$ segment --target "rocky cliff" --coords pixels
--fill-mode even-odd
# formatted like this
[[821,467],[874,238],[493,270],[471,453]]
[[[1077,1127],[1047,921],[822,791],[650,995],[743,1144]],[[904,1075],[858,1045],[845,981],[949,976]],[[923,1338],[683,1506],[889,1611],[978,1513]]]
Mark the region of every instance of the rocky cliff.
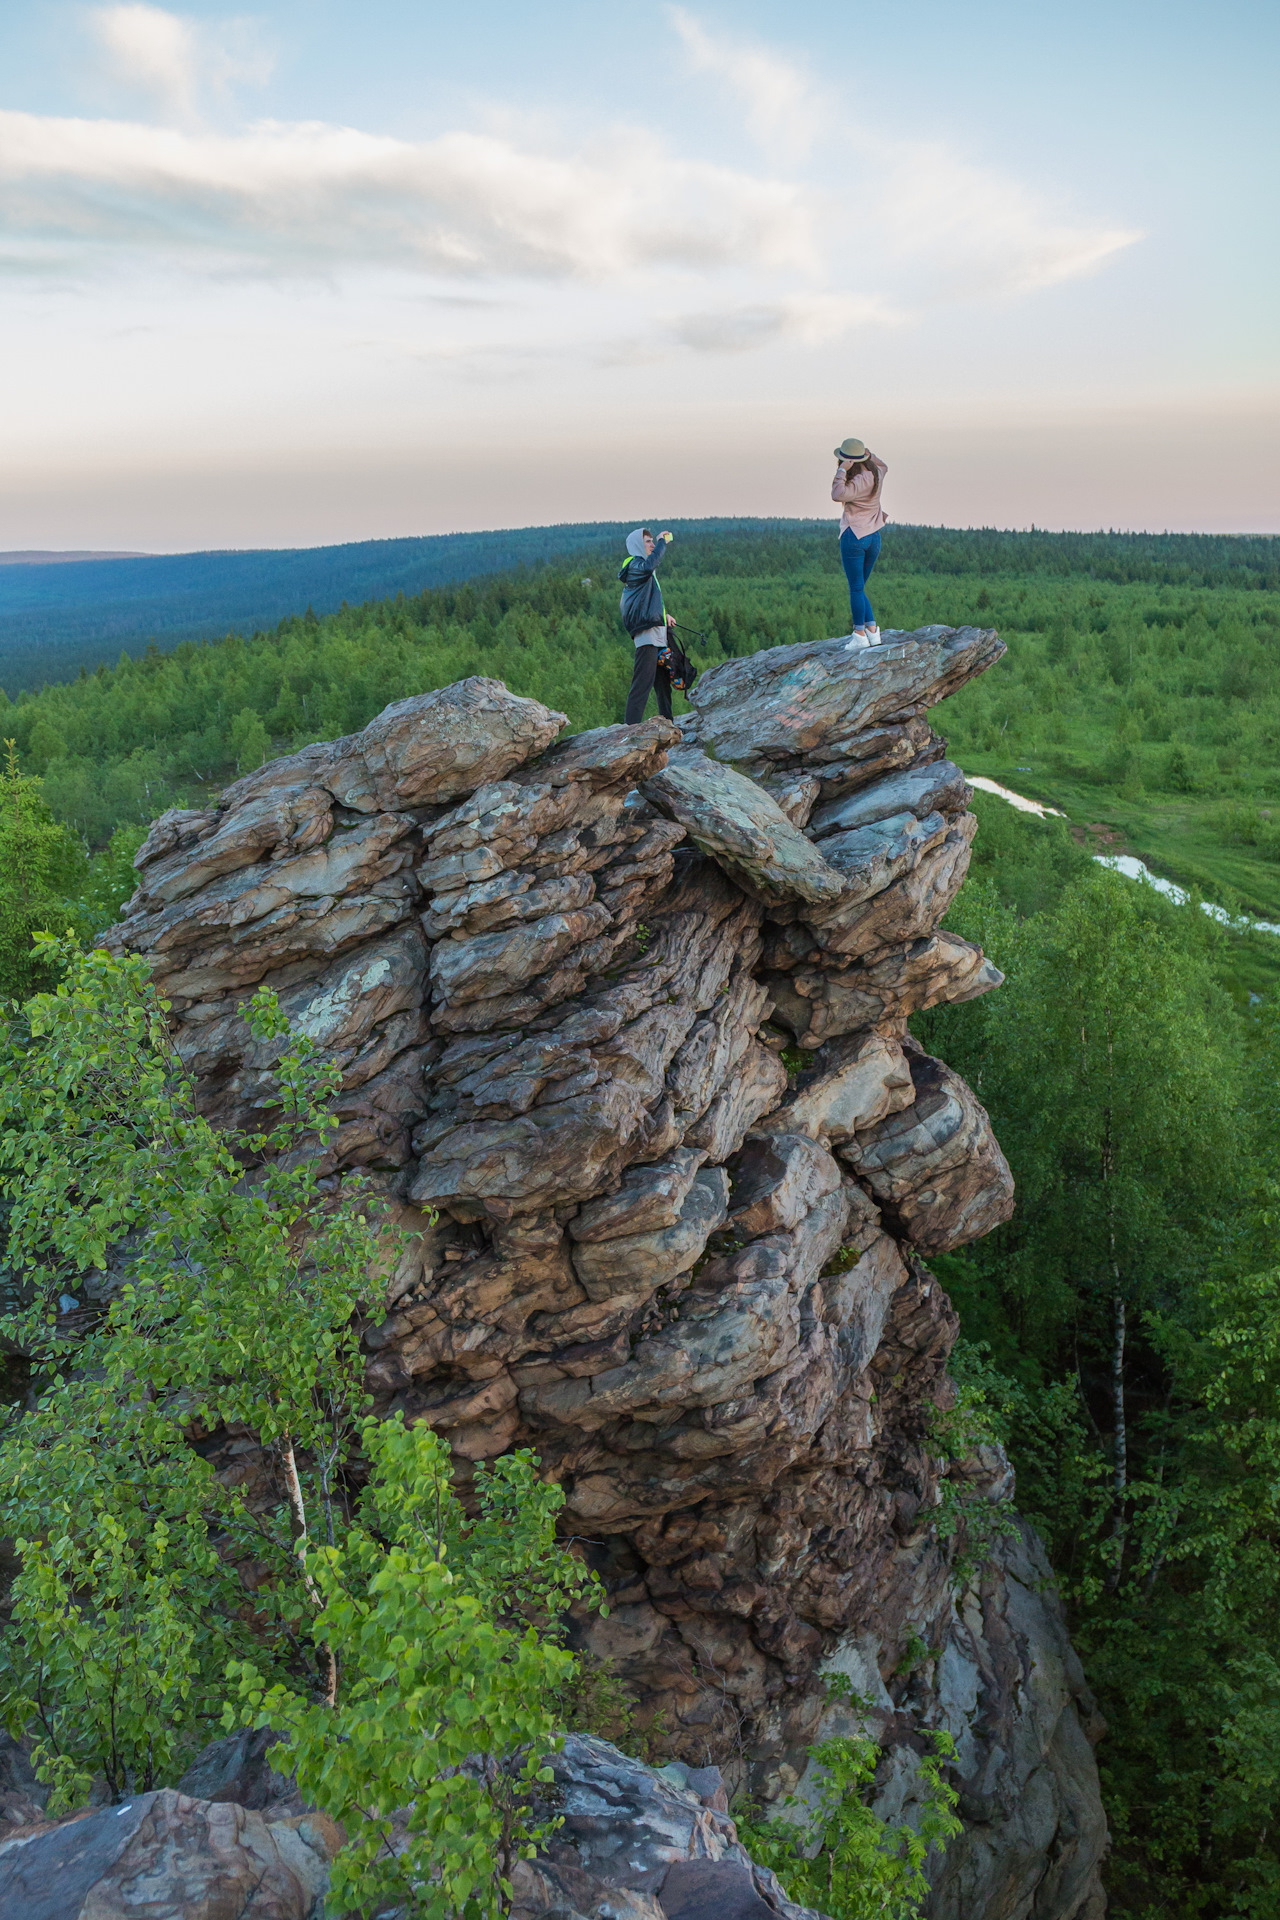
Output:
[[[940,1467],[928,1441],[958,1323],[922,1258],[964,1245],[1010,1215],[1013,1182],[984,1110],[964,1082],[910,1038],[911,1012],[990,991],[1001,977],[978,950],[938,926],[965,877],[975,825],[964,780],[925,713],[1004,652],[994,632],[930,627],[850,655],[839,641],[772,649],[704,675],[684,722],[611,727],[558,742],[566,718],[480,678],[394,704],[361,733],[272,763],[225,791],[214,809],[166,813],[138,855],[139,889],[108,944],[147,956],[171,1001],[178,1044],[218,1121],[244,1124],[272,1097],[274,1052],[248,1034],[243,1004],[262,981],[343,1072],[332,1177],[362,1168],[417,1237],[389,1282],[387,1318],[368,1331],[369,1383],[380,1404],[446,1433],[461,1466],[529,1445],[566,1489],[568,1523],[607,1580],[612,1610],[586,1636],[630,1685],[674,1758],[774,1799],[803,1778],[806,1746],[840,1719],[824,1706],[823,1671],[845,1670],[868,1698],[886,1750],[882,1798],[890,1811],[909,1801],[919,1728],[946,1723],[959,1742],[966,1834],[947,1854],[933,1891],[938,1916],[1096,1916],[1104,1829],[1091,1750],[1095,1716],[1033,1537],[1006,1534],[977,1574],[957,1584],[953,1543],[939,1538]],[[1012,1487],[998,1454],[951,1467],[975,1498],[1007,1503]]]

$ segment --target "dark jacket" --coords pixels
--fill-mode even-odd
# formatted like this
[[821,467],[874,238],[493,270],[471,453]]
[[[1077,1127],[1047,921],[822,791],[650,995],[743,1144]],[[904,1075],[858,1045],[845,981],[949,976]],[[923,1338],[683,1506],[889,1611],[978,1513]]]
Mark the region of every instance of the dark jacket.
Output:
[[639,558],[629,556],[617,577],[625,583],[620,603],[622,623],[633,638],[647,629],[664,625],[665,615],[661,591],[656,576],[656,570],[667,549],[667,542],[660,539],[655,542],[653,554]]

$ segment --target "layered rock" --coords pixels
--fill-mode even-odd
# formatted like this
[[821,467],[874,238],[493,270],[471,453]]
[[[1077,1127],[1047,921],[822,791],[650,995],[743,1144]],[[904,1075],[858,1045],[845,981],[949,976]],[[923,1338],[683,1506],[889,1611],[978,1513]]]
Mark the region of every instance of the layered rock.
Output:
[[20,1920],[117,1920],[133,1914],[227,1916],[229,1920],[310,1920],[322,1910],[331,1859],[343,1842],[341,1831],[323,1815],[313,1813],[274,1821],[231,1801],[209,1803],[167,1789],[136,1795],[126,1806],[105,1806],[56,1825],[39,1824],[0,1843],[0,1914]]
[[[911,1011],[989,991],[1001,978],[978,950],[937,926],[963,880],[975,826],[963,777],[923,715],[1004,651],[992,632],[929,628],[850,655],[839,641],[767,651],[704,674],[685,720],[603,729],[552,745],[562,717],[480,679],[393,707],[362,734],[279,761],[226,792],[215,811],[164,816],[139,854],[140,888],[110,944],[148,956],[172,1001],[177,1041],[212,1115],[244,1125],[271,1103],[274,1052],[248,1035],[244,1001],[265,981],[343,1074],[333,1169],[365,1168],[412,1231],[389,1286],[387,1318],[368,1329],[369,1384],[381,1409],[428,1420],[448,1437],[459,1467],[528,1444],[565,1488],[567,1521],[611,1589],[610,1615],[582,1627],[684,1764],[715,1764],[768,1799],[797,1779],[824,1711],[822,1664],[856,1641],[890,1677],[911,1634],[949,1609],[952,1551],[935,1534],[941,1467],[929,1444],[930,1410],[946,1401],[955,1316],[919,1257],[961,1246],[1009,1216],[1013,1184],[982,1107],[954,1073],[922,1053],[905,1028]],[[965,1782],[998,1776],[983,1884],[1024,1886],[1026,1846],[1013,1807],[1033,1764],[1015,1665],[982,1661],[983,1711],[966,1731]],[[941,1683],[909,1706],[912,1726],[949,1715]],[[1064,1880],[1037,1920],[1066,1920],[1082,1909]],[[1076,1879],[1087,1889],[1099,1847],[1087,1822]],[[898,1703],[883,1725],[890,1745],[907,1724]],[[1066,1695],[1058,1719],[1080,1728]]]
[[[274,1735],[233,1735],[206,1748],[176,1791],[164,1790],[53,1823],[34,1816],[0,1837],[0,1916],[7,1920],[119,1920],[128,1915],[203,1917],[219,1920],[318,1920],[325,1911],[331,1861],[348,1836],[334,1821],[301,1805],[294,1781],[271,1770],[264,1751]],[[670,1764],[655,1770],[596,1738],[572,1734],[554,1755],[532,1818],[555,1828],[549,1846],[534,1860],[516,1861],[511,1877],[513,1920],[560,1913],[586,1920],[820,1920],[788,1899],[772,1872],[755,1864],[739,1841],[719,1769]],[[403,1908],[383,1909],[384,1920],[408,1920]]]

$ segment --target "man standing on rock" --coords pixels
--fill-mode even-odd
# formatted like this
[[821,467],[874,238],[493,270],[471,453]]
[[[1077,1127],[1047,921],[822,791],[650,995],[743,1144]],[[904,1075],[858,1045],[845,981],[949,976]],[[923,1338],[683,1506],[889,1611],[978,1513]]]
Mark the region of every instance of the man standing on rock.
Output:
[[648,528],[637,528],[626,539],[628,557],[617,576],[624,583],[620,604],[622,620],[635,645],[635,660],[633,677],[625,708],[626,724],[642,722],[650,690],[655,691],[660,715],[672,719],[672,692],[670,676],[665,666],[659,665],[660,655],[668,642],[668,621],[655,571],[674,535],[668,530],[659,533],[656,540]]

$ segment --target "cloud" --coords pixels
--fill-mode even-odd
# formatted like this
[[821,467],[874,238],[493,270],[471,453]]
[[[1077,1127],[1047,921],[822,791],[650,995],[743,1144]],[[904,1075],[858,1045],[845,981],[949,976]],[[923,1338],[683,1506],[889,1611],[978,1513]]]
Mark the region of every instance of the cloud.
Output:
[[0,110],[0,184],[8,233],[264,259],[282,269],[368,259],[452,275],[513,274],[605,281],[640,270],[672,267],[703,272],[731,266],[806,275],[817,266],[814,204],[805,187],[680,158],[640,134],[570,159],[527,151],[493,135],[453,132],[418,144],[320,123],[264,123],[232,136],[110,120],[61,119]]
[[1136,230],[1068,216],[999,168],[972,163],[945,140],[895,136],[882,115],[873,133],[849,128],[834,96],[776,48],[743,37],[715,35],[682,6],[666,9],[694,70],[709,75],[745,106],[750,134],[794,159],[803,159],[819,136],[841,177],[841,193],[857,213],[865,271],[900,280],[903,265],[920,283],[925,299],[1026,293],[1089,274],[1142,236]]
[[254,22],[239,18],[200,22],[136,0],[132,3],[96,8],[89,18],[109,77],[143,96],[163,113],[180,121],[194,117],[201,95],[225,93],[232,84],[243,81],[262,83],[269,77],[274,62],[259,40]]
[[794,294],[776,301],[745,303],[683,315],[670,322],[669,335],[676,343],[701,353],[743,352],[793,338],[810,347],[825,344],[867,327],[895,327],[904,324],[909,317],[886,300],[834,290]]
[[682,6],[670,5],[666,9],[694,71],[712,74],[746,107],[751,135],[766,146],[779,149],[794,158],[804,158],[813,143],[816,124],[828,117],[829,105],[819,94],[809,76],[774,47],[738,35],[732,38],[712,34]]
[[1086,276],[1142,237],[1140,230],[1067,217],[1030,189],[995,169],[967,162],[944,142],[868,141],[861,146],[860,163],[876,178],[875,214],[893,258],[922,270],[931,285],[931,298],[982,295],[1008,296],[1028,293]]

